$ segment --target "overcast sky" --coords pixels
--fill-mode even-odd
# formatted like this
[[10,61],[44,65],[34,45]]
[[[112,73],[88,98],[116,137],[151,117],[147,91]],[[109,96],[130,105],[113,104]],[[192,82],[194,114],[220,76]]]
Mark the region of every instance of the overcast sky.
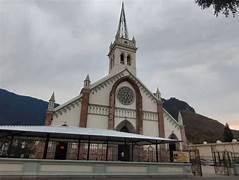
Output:
[[[196,112],[218,120],[223,123],[228,122],[232,128],[239,128],[239,33],[239,15],[235,18],[226,18],[222,15],[215,17],[212,10],[203,11],[191,0],[124,0],[128,29],[130,37],[135,36],[139,48],[137,54],[137,76],[153,93],[158,86],[164,98],[175,97],[185,101],[195,108]],[[55,91],[56,101],[62,103],[79,94],[82,87],[85,76],[89,73],[93,83],[108,73],[108,60],[107,56],[109,44],[113,41],[117,28],[121,5],[121,1],[85,0],[24,0],[0,0],[0,87],[19,94],[33,96],[47,101],[53,91]]]

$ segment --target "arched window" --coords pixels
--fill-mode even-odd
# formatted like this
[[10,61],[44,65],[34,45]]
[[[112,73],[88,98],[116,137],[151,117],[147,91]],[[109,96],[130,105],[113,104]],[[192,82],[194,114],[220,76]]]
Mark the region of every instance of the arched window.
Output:
[[123,52],[120,56],[120,63],[123,64],[124,64],[124,56]]
[[129,54],[127,57],[127,65],[129,65],[130,67],[131,63],[131,59]]

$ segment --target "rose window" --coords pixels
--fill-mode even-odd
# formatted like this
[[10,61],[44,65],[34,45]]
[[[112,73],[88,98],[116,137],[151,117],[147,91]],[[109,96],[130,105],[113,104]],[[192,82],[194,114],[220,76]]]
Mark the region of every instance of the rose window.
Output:
[[125,87],[122,87],[119,89],[117,97],[120,102],[125,105],[129,105],[133,103],[134,99],[134,94],[133,90],[128,87],[124,86]]

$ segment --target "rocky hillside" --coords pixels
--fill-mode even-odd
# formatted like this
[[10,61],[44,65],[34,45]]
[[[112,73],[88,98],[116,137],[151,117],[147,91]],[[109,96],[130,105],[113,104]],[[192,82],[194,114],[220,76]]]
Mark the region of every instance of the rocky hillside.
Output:
[[[182,114],[183,120],[185,127],[186,135],[190,143],[203,143],[203,141],[212,142],[216,142],[216,140],[220,140],[223,141],[223,139],[224,125],[218,121],[196,113],[194,109],[187,103],[183,101],[173,98],[167,99],[169,100],[164,99],[164,103],[163,105],[166,110],[177,120],[179,110]],[[239,139],[239,131],[235,130],[233,130],[234,137],[238,139]]]
[[190,112],[195,113],[195,111],[193,107],[192,107],[187,103],[183,101],[177,99],[173,97],[169,99],[163,99],[163,106],[177,121],[178,116],[178,112],[181,111]]

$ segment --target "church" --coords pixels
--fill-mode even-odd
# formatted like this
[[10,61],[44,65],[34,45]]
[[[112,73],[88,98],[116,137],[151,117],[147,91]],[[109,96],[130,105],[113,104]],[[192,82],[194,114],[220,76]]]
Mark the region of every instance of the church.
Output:
[[128,34],[126,19],[123,3],[122,5],[118,27],[115,37],[114,42],[110,44],[108,53],[109,63],[109,70],[108,75],[95,82],[92,83],[88,74],[84,81],[84,86],[81,90],[79,95],[60,105],[55,108],[55,98],[53,93],[49,101],[48,109],[46,113],[45,125],[50,126],[63,126],[87,128],[91,128],[106,129],[137,134],[141,134],[147,136],[167,138],[176,139],[182,142],[177,145],[173,150],[182,150],[186,145],[186,139],[184,127],[182,119],[179,114],[178,120],[175,120],[163,107],[160,91],[157,88],[156,92],[151,92],[137,77],[137,57],[136,59],[137,47],[135,37],[130,38]]
[[158,88],[154,94],[137,78],[136,73],[137,70],[136,65],[137,61],[136,56],[137,49],[135,37],[129,38],[126,22],[126,18],[123,3],[117,31],[114,42],[110,44],[108,56],[109,58],[109,74],[95,82],[91,82],[88,74],[84,82],[84,86],[81,90],[79,95],[58,106],[55,106],[55,98],[53,93],[49,101],[45,119],[45,125],[41,126],[0,126],[0,177],[10,177],[14,176],[23,178],[28,176],[37,178],[60,177],[90,177],[95,178],[99,176],[114,176],[126,178],[143,176],[152,178],[152,176],[172,176],[176,177],[187,176],[192,176],[192,171],[188,152],[184,151],[186,147],[186,138],[181,113],[176,121],[163,107],[163,102]]

